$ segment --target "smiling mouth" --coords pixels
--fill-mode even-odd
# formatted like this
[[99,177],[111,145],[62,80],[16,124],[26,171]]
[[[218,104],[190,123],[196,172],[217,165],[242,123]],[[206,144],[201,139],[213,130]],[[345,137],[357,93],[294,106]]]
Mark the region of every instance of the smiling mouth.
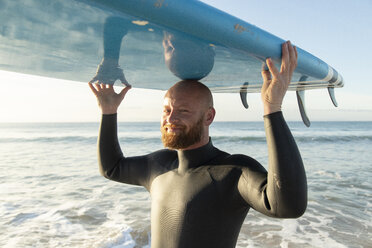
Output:
[[167,133],[178,133],[182,131],[183,131],[184,128],[179,126],[165,126],[164,128]]
[[181,131],[181,128],[166,128],[166,131],[170,133],[176,133]]

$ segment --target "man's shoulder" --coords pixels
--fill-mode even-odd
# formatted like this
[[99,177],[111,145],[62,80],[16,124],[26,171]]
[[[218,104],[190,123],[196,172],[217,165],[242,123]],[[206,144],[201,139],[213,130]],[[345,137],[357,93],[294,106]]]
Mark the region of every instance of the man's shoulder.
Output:
[[249,156],[242,154],[232,154],[234,155],[230,155],[227,159],[227,163],[231,164],[233,166],[238,167],[244,172],[255,171],[264,172],[266,171],[262,164],[260,163],[255,159]]
[[151,185],[153,180],[160,175],[168,172],[169,171],[176,169],[178,164],[177,153],[176,151],[167,149],[162,149],[151,153],[147,155],[146,156],[148,166],[149,176],[149,185]]
[[204,168],[200,168],[200,170],[207,170],[212,178],[217,181],[221,181],[224,178],[233,176],[233,178],[240,177],[240,175],[248,173],[248,174],[253,171],[257,171],[264,172],[265,170],[263,166],[257,161],[251,157],[243,154],[235,154],[221,153],[220,156],[213,161],[211,161],[210,165],[205,166]]
[[243,154],[230,154],[222,151],[220,154],[220,156],[215,161],[218,165],[235,166],[249,167],[249,166],[258,164],[260,163],[251,157]]
[[161,169],[170,169],[174,167],[176,162],[177,161],[178,161],[177,151],[168,149],[162,149],[151,153],[147,155],[149,162],[149,163],[154,170],[156,168]]
[[222,152],[220,157],[213,161],[213,166],[210,167],[210,170],[215,171],[221,170],[221,169],[225,170],[229,170],[236,169],[240,171],[246,171],[244,172],[254,171],[265,172],[266,170],[257,160],[247,155],[243,154],[229,154],[225,152]]

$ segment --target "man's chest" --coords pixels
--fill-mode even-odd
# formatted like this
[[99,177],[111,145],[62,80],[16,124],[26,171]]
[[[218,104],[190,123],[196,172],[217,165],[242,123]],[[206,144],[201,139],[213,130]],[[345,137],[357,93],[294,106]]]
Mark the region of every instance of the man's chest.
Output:
[[[180,174],[175,170],[156,177],[151,186],[151,208],[152,232],[157,233],[161,236],[170,234],[175,235],[182,233],[190,228],[202,227],[206,227],[213,224],[213,220],[217,216],[221,215],[220,209],[222,200],[219,188],[208,172],[209,171],[188,172]],[[161,227],[160,229],[156,227]]]
[[152,207],[158,210],[163,209],[174,209],[184,214],[187,211],[194,211],[195,208],[198,211],[209,211],[210,208],[218,208],[228,204],[230,205],[234,200],[237,192],[237,184],[241,173],[231,168],[220,168],[211,172],[207,167],[195,170],[190,170],[184,173],[178,173],[177,169],[165,173],[155,178],[152,183],[150,192],[152,200]]
[[187,172],[181,174],[174,170],[161,175],[154,179],[151,186],[151,194],[152,202],[164,206],[170,205],[173,207],[177,206],[181,208],[191,204],[196,201],[200,202],[200,200],[204,201],[217,196],[218,192],[215,183],[208,172],[209,171]]

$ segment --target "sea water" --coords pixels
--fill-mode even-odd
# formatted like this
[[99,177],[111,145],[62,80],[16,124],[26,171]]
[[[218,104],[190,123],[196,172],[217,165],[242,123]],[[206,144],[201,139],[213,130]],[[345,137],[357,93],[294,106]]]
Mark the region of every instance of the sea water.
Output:
[[[143,188],[112,182],[99,175],[97,161],[96,145],[99,123],[14,123],[0,125],[0,247],[98,247],[117,248],[150,247],[151,238],[150,227],[150,196]],[[248,213],[239,236],[237,247],[372,247],[372,213],[371,209],[372,183],[372,122],[313,122],[311,127],[307,128],[300,122],[290,122],[289,125],[296,140],[302,156],[307,174],[308,184],[308,206],[305,214],[297,219],[278,219],[267,217],[253,210]],[[263,122],[218,122],[212,124],[211,131],[212,140],[215,146],[230,153],[239,153],[251,156],[267,167],[267,150]],[[119,123],[119,137],[122,149],[126,156],[142,155],[162,148],[158,123]]]

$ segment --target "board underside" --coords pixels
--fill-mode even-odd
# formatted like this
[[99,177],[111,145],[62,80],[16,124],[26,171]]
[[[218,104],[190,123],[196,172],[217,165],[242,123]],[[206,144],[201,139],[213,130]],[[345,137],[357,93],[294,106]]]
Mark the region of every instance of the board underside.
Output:
[[[110,63],[121,68],[127,81],[134,87],[139,88],[165,90],[181,79],[199,79],[214,92],[259,92],[262,85],[261,70],[266,57],[272,57],[280,67],[281,45],[283,40],[252,25],[195,0],[179,1],[154,0],[90,1],[60,0],[31,0],[25,1],[1,0],[0,5],[0,69],[4,70],[83,82],[88,82],[94,77],[100,64],[105,61],[105,67],[110,67]],[[298,47],[298,66],[293,76],[289,90],[301,90],[343,87],[343,80],[339,73],[322,61]],[[117,80],[116,85],[122,84]]]

